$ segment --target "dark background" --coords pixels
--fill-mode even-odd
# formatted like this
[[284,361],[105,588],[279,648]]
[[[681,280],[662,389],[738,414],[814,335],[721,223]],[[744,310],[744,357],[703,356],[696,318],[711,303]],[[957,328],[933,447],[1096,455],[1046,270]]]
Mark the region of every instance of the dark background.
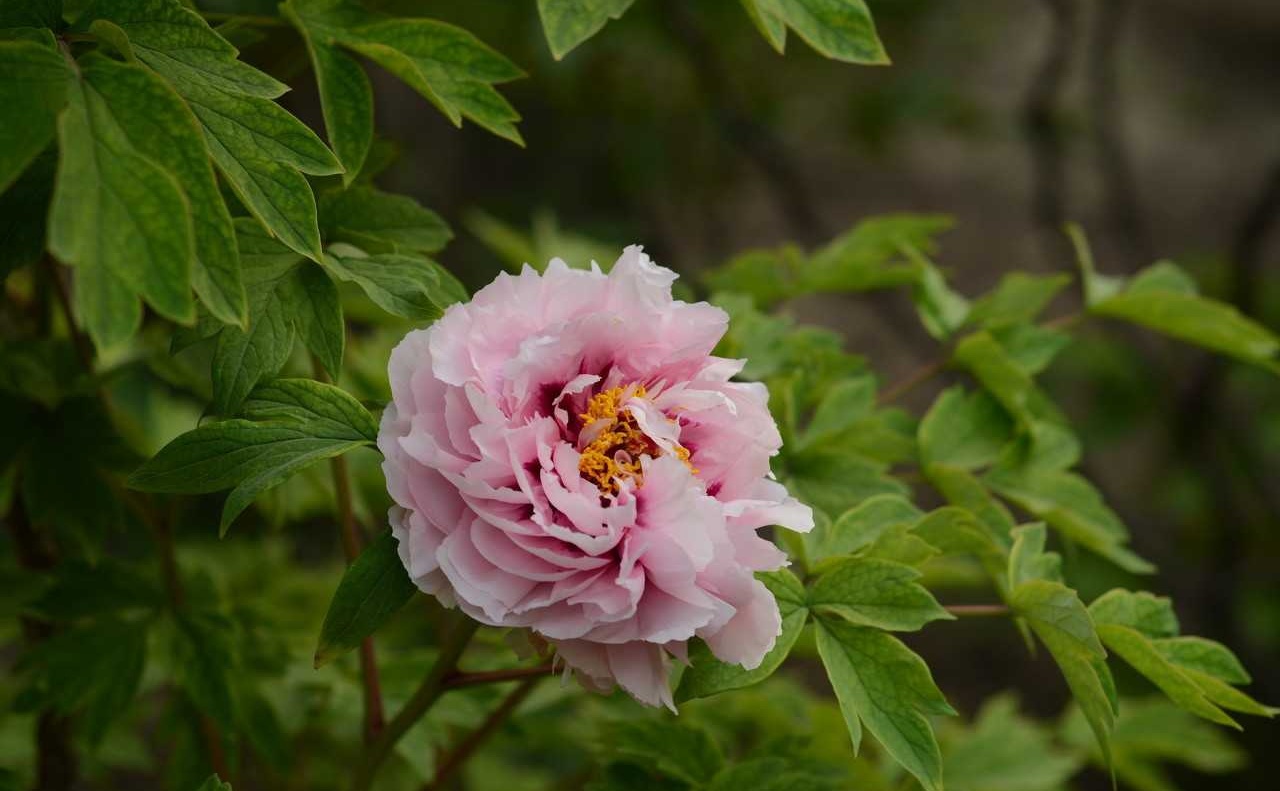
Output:
[[[548,55],[532,0],[444,0],[382,3],[462,24],[519,64],[531,76],[503,90],[523,116],[524,150],[468,125],[459,133],[436,111],[389,76],[375,73],[379,128],[402,157],[382,183],[439,210],[459,234],[440,259],[473,286],[488,281],[505,262],[494,246],[493,219],[534,238],[534,254],[577,252],[585,236],[606,252],[636,241],[698,286],[698,274],[747,248],[793,241],[812,247],[871,214],[899,211],[947,213],[957,218],[938,259],[962,291],[979,294],[1009,270],[1072,271],[1071,253],[1058,229],[1070,219],[1086,227],[1103,271],[1128,274],[1159,258],[1173,258],[1193,271],[1206,291],[1274,328],[1280,319],[1280,4],[1270,0],[885,0],[870,2],[894,66],[873,68],[826,62],[793,37],[785,59],[770,50],[732,0],[639,0],[628,14],[558,64]],[[1174,598],[1185,631],[1229,643],[1255,674],[1254,697],[1280,703],[1280,385],[1274,378],[1135,331],[1091,325],[1048,374],[1048,385],[1085,435],[1087,471],[1133,530],[1135,549],[1161,568],[1145,585]],[[957,708],[971,714],[983,697],[1013,684],[1030,710],[1056,717],[1067,694],[1049,661],[1030,659],[1005,623],[940,624],[916,643]],[[799,319],[838,328],[892,382],[939,352],[917,324],[903,294],[813,299],[788,307]],[[1240,739],[1253,758],[1247,773],[1214,778],[1183,775],[1182,788],[1272,789],[1280,761],[1280,724],[1250,719]],[[1070,572],[1086,596],[1125,581],[1114,572],[1069,559]],[[320,128],[313,87],[301,83],[285,102]],[[1122,686],[1141,692],[1141,682],[1121,676]]]

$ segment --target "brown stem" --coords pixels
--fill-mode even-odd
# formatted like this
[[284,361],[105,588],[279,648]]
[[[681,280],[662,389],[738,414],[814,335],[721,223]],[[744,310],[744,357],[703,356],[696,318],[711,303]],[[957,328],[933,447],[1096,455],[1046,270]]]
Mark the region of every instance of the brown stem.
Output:
[[881,392],[877,401],[882,406],[893,402],[934,378],[945,370],[947,362],[945,358],[939,359],[920,367],[901,381],[890,386]]
[[555,673],[555,668],[552,664],[533,667],[515,668],[491,671],[473,672],[458,672],[447,678],[444,685],[446,689],[454,689],[513,680],[544,677]]
[[442,640],[439,656],[424,680],[398,713],[366,748],[363,759],[353,775],[352,791],[369,791],[382,764],[390,755],[395,745],[428,710],[446,690],[445,682],[454,672],[458,661],[479,624],[459,611],[453,611]]
[[953,615],[960,617],[1000,617],[1010,614],[1010,608],[1003,604],[974,604],[972,605],[945,605],[944,609]]
[[1044,242],[1046,259],[1055,265],[1069,261],[1069,250],[1059,231],[1066,218],[1067,168],[1064,136],[1058,116],[1060,99],[1066,85],[1076,27],[1077,0],[1043,0],[1051,15],[1051,34],[1043,59],[1025,98],[1022,113],[1022,123],[1030,147],[1033,176],[1033,220]]
[[[71,720],[52,711],[44,711],[36,722],[36,791],[68,791],[75,786],[78,771],[78,764],[71,736]],[[53,550],[29,521],[20,496],[15,496],[5,521],[12,535],[16,559],[21,568],[36,571],[47,571],[56,565],[56,556]],[[32,645],[48,640],[54,633],[53,624],[23,616],[20,620],[25,640]]]
[[1133,4],[1131,0],[1108,0],[1097,5],[1089,43],[1088,67],[1091,126],[1096,144],[1110,222],[1127,249],[1131,266],[1148,262],[1153,258],[1150,240],[1143,222],[1134,168],[1125,143],[1122,104],[1119,99],[1120,72],[1116,67],[1118,45]]
[[[359,658],[362,680],[364,713],[363,732],[365,744],[370,744],[385,726],[385,716],[373,637],[368,635],[361,641]],[[341,539],[347,564],[353,563],[361,552],[361,538],[358,524],[355,518],[349,468],[345,458],[339,456],[330,460],[330,469],[335,491],[340,522]],[[315,378],[322,382],[330,381],[317,357],[312,357],[312,365]]]
[[507,695],[499,705],[478,728],[465,738],[449,753],[439,763],[433,780],[425,786],[424,791],[440,791],[471,755],[486,741],[490,738],[528,696],[540,680],[541,676],[534,676],[526,679]]
[[44,262],[53,290],[66,324],[77,355],[86,372],[92,375],[94,370],[94,356],[92,347],[88,340],[80,331],[74,320],[74,315],[70,298],[66,285],[62,278],[60,269],[51,257],[45,256]]

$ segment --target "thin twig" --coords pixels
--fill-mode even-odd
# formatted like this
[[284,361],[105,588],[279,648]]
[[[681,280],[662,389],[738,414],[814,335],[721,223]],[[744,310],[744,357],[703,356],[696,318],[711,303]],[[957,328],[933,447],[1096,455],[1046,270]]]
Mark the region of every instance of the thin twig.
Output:
[[1132,269],[1153,259],[1151,243],[1142,219],[1141,208],[1134,168],[1125,142],[1122,105],[1119,99],[1120,71],[1116,65],[1119,41],[1132,6],[1132,0],[1105,0],[1097,3],[1089,43],[1088,69],[1091,127],[1095,141],[1111,224],[1126,247]]
[[445,680],[454,673],[458,661],[479,624],[459,611],[451,611],[451,617],[445,628],[438,658],[426,677],[412,696],[386,727],[366,748],[364,756],[353,777],[352,791],[369,791],[379,769],[399,740],[431,707],[446,690]]
[[92,377],[94,370],[94,356],[92,346],[76,325],[69,293],[56,263],[51,257],[46,256],[42,261],[45,267],[56,298],[68,329],[76,354],[87,373]]
[[1051,34],[1043,58],[1025,98],[1022,112],[1024,129],[1030,146],[1033,177],[1033,220],[1044,242],[1046,259],[1054,265],[1062,264],[1069,260],[1067,246],[1059,231],[1066,217],[1067,174],[1064,139],[1058,117],[1060,97],[1066,84],[1075,34],[1077,9],[1075,0],[1044,0],[1051,15]]
[[541,676],[534,676],[526,679],[512,690],[478,728],[461,741],[452,751],[445,755],[438,765],[433,780],[425,786],[424,791],[440,791],[445,785],[479,747],[491,737],[529,695],[540,680]]
[[942,358],[921,366],[901,381],[882,390],[876,402],[882,406],[892,403],[940,374],[945,370],[947,363],[947,358]]
[[454,689],[533,677],[541,677],[554,674],[557,670],[552,664],[533,667],[515,668],[491,671],[471,672],[458,672],[447,678],[444,685],[446,689]]
[[1000,617],[1010,614],[1010,608],[1003,604],[974,604],[972,605],[945,605],[944,609],[953,615],[960,617]]

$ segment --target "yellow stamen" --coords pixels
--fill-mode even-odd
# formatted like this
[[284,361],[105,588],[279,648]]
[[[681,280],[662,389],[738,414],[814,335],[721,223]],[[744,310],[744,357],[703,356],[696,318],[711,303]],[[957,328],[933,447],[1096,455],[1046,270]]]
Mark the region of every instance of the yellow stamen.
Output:
[[[642,384],[627,388],[617,387],[597,393],[588,403],[586,412],[579,415],[586,431],[600,421],[608,422],[581,451],[579,469],[583,477],[594,482],[603,494],[617,494],[620,488],[619,481],[624,477],[633,479],[637,486],[644,485],[640,456],[658,457],[662,451],[641,429],[630,411],[623,409],[624,402],[633,397],[645,397],[646,391]],[[674,453],[694,472],[698,471],[689,463],[690,451],[680,446],[676,446]]]

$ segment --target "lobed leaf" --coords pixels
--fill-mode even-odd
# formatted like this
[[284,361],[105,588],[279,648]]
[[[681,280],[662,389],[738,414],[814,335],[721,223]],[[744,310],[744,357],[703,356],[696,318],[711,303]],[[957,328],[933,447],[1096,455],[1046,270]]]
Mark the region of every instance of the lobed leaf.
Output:
[[791,28],[803,40],[819,53],[829,58],[852,63],[879,65],[890,62],[878,38],[870,12],[863,0],[742,0],[749,16],[772,46],[780,53],[785,50],[786,28]]
[[610,19],[619,19],[635,0],[538,0],[538,10],[549,46],[555,59],[559,60],[580,44],[599,32]]
[[55,134],[58,114],[66,104],[71,73],[60,51],[32,41],[0,41],[0,105],[6,109],[0,117],[0,194],[8,189],[20,175],[52,140]]
[[821,575],[811,585],[808,594],[808,606],[822,615],[839,617],[853,624],[892,631],[917,631],[930,621],[954,619],[919,582],[920,572],[910,566],[873,558],[845,558],[825,567]]
[[[149,139],[145,134],[131,140],[132,120],[145,113],[181,118],[181,105],[160,82],[139,67],[98,58],[86,58],[82,66],[83,80],[71,84],[68,107],[59,120],[60,161],[48,228],[50,251],[63,262],[76,268],[75,308],[98,347],[108,347],[132,335],[141,320],[139,295],[165,316],[181,322],[191,322],[195,316],[190,283],[194,247],[188,200],[173,176],[133,146]],[[134,95],[129,87],[144,91]]]
[[332,191],[322,195],[319,204],[321,227],[329,242],[345,242],[371,253],[431,254],[441,250],[453,236],[449,226],[434,212],[425,208],[409,197],[387,193],[370,186],[356,186],[340,191]]
[[845,718],[856,753],[860,742],[861,725],[865,725],[890,755],[930,791],[942,788],[942,768],[940,751],[926,714],[955,715],[954,711],[937,688],[923,660],[895,638],[876,629],[861,627],[837,619],[819,618],[816,630],[818,651]]

